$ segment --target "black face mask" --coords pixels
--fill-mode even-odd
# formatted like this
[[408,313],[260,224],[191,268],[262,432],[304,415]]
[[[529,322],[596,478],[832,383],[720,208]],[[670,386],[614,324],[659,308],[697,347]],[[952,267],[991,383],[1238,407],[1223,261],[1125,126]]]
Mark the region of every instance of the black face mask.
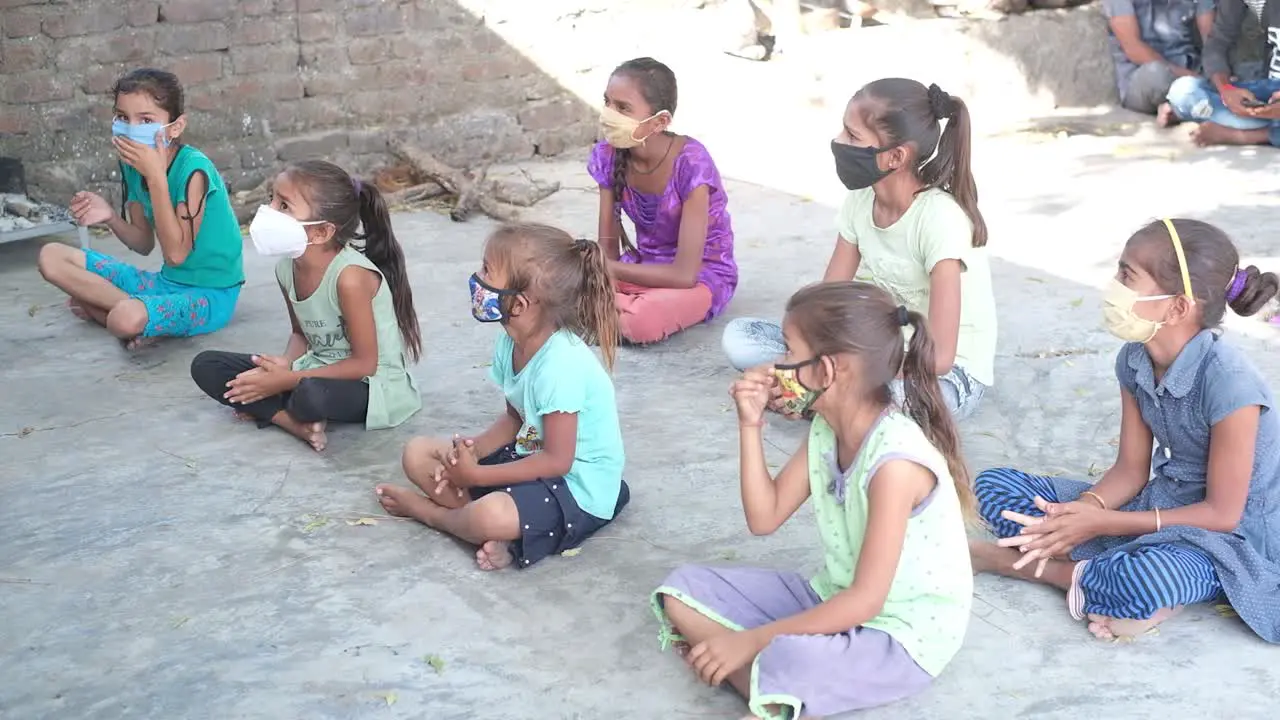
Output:
[[832,141],[831,146],[838,178],[850,191],[869,187],[890,174],[893,170],[881,170],[877,164],[877,156],[897,146],[883,148],[854,146]]

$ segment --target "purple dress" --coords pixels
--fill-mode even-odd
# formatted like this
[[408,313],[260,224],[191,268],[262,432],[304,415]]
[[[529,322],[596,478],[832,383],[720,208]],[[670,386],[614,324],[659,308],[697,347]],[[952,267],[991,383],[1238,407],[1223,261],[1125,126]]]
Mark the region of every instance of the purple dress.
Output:
[[[635,225],[638,237],[634,240],[640,257],[629,253],[621,258],[623,262],[669,264],[675,261],[684,200],[699,186],[706,185],[709,191],[709,212],[706,243],[698,281],[708,287],[713,298],[706,320],[721,314],[733,295],[738,282],[738,271],[733,252],[733,235],[723,183],[714,162],[704,146],[694,138],[686,138],[684,146],[675,160],[667,186],[661,196],[638,192],[628,186],[623,193],[622,208]],[[589,173],[601,187],[613,188],[614,149],[602,141],[593,148],[588,164]]]

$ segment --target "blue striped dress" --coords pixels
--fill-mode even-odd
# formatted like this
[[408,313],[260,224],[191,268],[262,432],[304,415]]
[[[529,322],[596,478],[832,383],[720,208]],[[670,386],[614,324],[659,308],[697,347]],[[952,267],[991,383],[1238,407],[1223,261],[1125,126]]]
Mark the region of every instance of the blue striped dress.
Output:
[[[1077,547],[1072,554],[1074,560],[1088,560],[1079,582],[1085,593],[1085,612],[1124,618],[1147,618],[1158,608],[1208,601],[1223,593],[1242,620],[1267,642],[1280,643],[1280,423],[1267,382],[1245,355],[1211,330],[1203,330],[1187,344],[1158,384],[1150,357],[1141,343],[1126,343],[1117,356],[1116,372],[1119,382],[1136,400],[1143,419],[1156,439],[1151,479],[1139,495],[1119,510],[1146,511],[1180,507],[1205,501],[1211,430],[1215,424],[1243,407],[1262,406],[1249,491],[1241,522],[1233,533],[1221,533],[1188,526],[1165,526],[1161,531],[1137,537],[1099,537]],[[992,469],[980,474],[975,483],[982,514],[1000,537],[1016,534],[1022,527],[999,516],[1005,508],[1038,516],[1031,499],[1037,494],[1052,502],[1072,502],[1092,486],[1077,480],[1037,476],[1010,469]]]

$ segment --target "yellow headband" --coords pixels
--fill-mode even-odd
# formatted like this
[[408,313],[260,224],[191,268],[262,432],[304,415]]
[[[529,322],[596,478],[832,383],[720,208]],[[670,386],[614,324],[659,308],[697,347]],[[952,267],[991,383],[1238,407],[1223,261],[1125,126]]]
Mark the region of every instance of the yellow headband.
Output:
[[1184,252],[1179,235],[1171,219],[1165,218],[1163,222],[1167,228],[1173,244],[1178,261],[1184,288],[1184,293],[1191,304],[1195,305],[1195,298],[1193,293]]

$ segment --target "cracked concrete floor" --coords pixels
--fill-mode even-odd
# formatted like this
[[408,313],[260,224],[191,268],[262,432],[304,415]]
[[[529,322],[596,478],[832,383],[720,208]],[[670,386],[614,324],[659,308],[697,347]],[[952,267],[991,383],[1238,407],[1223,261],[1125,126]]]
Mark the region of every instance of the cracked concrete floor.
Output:
[[[375,482],[399,478],[398,451],[411,435],[480,429],[502,405],[484,377],[495,329],[470,320],[465,278],[476,267],[487,221],[458,225],[431,211],[398,214],[395,227],[406,246],[429,352],[418,369],[426,408],[403,428],[376,433],[337,428],[328,451],[318,456],[282,433],[233,422],[228,411],[203,397],[186,376],[189,359],[201,348],[277,351],[288,330],[268,261],[247,253],[248,282],[235,323],[217,335],[127,355],[101,331],[74,320],[34,270],[37,242],[0,246],[0,331],[7,340],[0,348],[0,716],[8,718],[571,718],[740,717],[744,707],[732,695],[697,685],[676,658],[658,654],[646,594],[675,564],[723,561],[812,570],[817,557],[805,511],[774,537],[755,538],[746,533],[737,497],[735,428],[726,389],[732,377],[718,350],[722,320],[649,348],[622,350],[617,374],[634,500],[622,517],[573,558],[551,558],[531,571],[483,574],[460,545],[409,522],[351,523],[380,514],[370,491]],[[977,148],[983,207],[990,220],[1001,328],[997,386],[964,431],[969,462],[976,469],[1001,463],[1084,476],[1105,466],[1114,452],[1118,406],[1111,364],[1117,343],[1101,330],[1096,298],[1129,231],[1156,214],[1188,214],[1222,224],[1252,260],[1276,265],[1277,181],[1268,151],[1191,152],[1173,138],[1092,119],[1053,119],[1039,131],[986,139]],[[966,646],[930,692],[863,717],[1066,718],[1092,712],[1127,718],[1269,716],[1280,681],[1275,650],[1211,608],[1194,609],[1134,645],[1101,645],[1067,617],[1061,596],[1046,589],[982,576]],[[840,197],[821,142],[794,155],[789,192],[739,181],[729,182],[743,281],[728,315],[777,315],[791,290],[820,276],[832,241],[832,204]],[[534,213],[580,233],[592,233],[596,203],[589,180],[577,162],[528,166],[533,174],[568,184]],[[1271,378],[1279,373],[1273,329],[1253,319],[1230,325]],[[767,435],[780,462],[803,428],[774,423]],[[770,177],[766,157],[738,158],[743,176]]]

